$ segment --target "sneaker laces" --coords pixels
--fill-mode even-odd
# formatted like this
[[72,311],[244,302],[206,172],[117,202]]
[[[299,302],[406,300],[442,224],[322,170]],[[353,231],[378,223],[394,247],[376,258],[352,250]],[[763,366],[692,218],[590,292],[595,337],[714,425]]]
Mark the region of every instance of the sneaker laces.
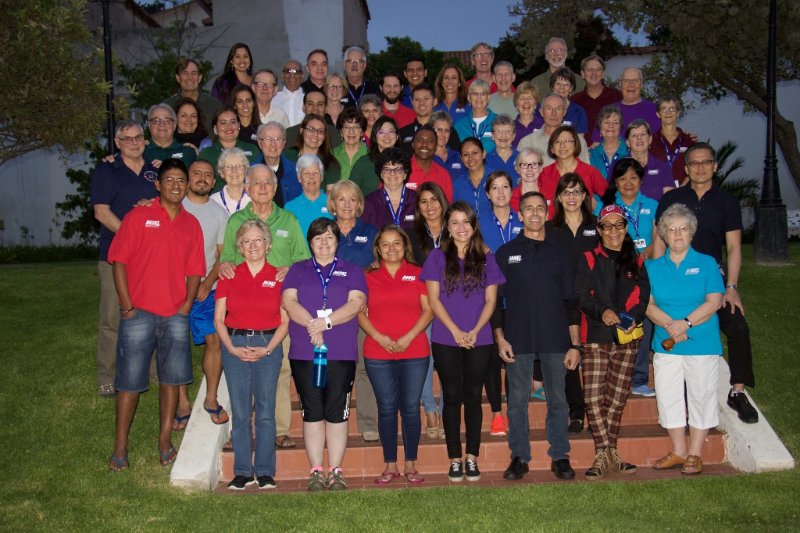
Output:
[[467,460],[466,463],[466,469],[471,472],[475,472],[477,469],[477,462],[469,460]]
[[592,467],[593,468],[603,471],[607,470],[609,466],[609,462],[611,458],[610,455],[606,449],[601,449],[596,451],[594,461]]
[[612,463],[618,468],[622,466],[625,462],[621,458],[616,448],[608,448],[606,452],[608,460]]

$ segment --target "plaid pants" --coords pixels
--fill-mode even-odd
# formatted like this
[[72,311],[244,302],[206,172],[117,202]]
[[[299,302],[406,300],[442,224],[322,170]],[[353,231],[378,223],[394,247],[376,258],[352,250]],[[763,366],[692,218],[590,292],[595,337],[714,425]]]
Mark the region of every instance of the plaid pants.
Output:
[[588,343],[584,345],[583,369],[584,395],[586,413],[596,448],[609,447],[616,447],[623,412],[630,390],[639,340],[635,340],[625,345]]

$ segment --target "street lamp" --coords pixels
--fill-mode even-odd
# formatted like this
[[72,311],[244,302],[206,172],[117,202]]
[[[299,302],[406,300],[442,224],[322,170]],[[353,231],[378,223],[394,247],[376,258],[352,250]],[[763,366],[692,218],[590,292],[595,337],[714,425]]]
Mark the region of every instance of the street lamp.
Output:
[[767,147],[761,197],[756,212],[755,235],[755,244],[754,249],[756,262],[760,264],[785,264],[789,262],[788,251],[788,230],[786,206],[782,203],[777,168],[777,161],[775,149],[776,72],[776,0],[770,0],[768,36],[767,88]]
[[106,120],[108,147],[108,153],[113,153],[115,148],[113,140],[114,136],[114,88],[113,83],[112,52],[110,22],[110,14],[109,9],[111,0],[88,0],[101,5],[103,17],[103,35],[104,49],[105,71],[105,79],[109,86],[109,90],[106,96]]

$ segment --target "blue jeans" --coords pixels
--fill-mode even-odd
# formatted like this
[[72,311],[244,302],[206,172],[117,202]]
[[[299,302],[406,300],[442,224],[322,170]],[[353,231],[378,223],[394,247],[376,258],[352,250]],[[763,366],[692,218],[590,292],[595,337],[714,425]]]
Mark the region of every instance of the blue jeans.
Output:
[[512,457],[518,457],[525,462],[531,462],[531,454],[528,411],[529,397],[531,391],[534,359],[540,359],[543,374],[547,405],[546,426],[546,433],[549,444],[548,454],[553,461],[568,458],[570,447],[567,435],[569,412],[565,394],[564,382],[566,371],[563,361],[564,353],[516,354],[515,363],[506,363],[506,375],[508,379],[507,404],[507,412],[509,424],[509,434],[508,439]]
[[421,429],[421,423],[419,409],[420,397],[431,357],[427,356],[421,358],[392,360],[364,359],[367,373],[376,397],[378,412],[378,430],[383,450],[384,462],[392,463],[397,461],[397,415],[399,410],[402,417],[402,431],[405,461],[416,461]]
[[192,371],[191,350],[189,342],[189,315],[176,314],[171,316],[161,316],[137,308],[133,317],[121,319],[119,324],[117,348],[115,388],[120,391],[129,392],[141,392],[147,390],[149,381],[149,370],[153,352],[156,351],[158,380],[161,385],[180,385],[192,382]]
[[649,381],[650,352],[651,348],[653,325],[649,319],[645,319],[643,322],[644,335],[641,339],[636,357],[634,371],[632,379],[632,388],[643,385],[647,385]]
[[421,399],[424,410],[427,413],[441,412],[441,394],[439,400],[438,405],[433,393],[433,384],[434,374],[433,376],[434,366],[433,359],[431,356],[429,363],[422,391]]
[[[282,361],[282,348],[279,343],[270,355],[255,362],[245,362],[230,353],[223,344],[222,349],[222,363],[229,393],[232,416],[232,439],[234,443],[234,475],[255,476],[275,476],[276,464],[276,454],[274,441],[276,437],[275,412],[276,388]],[[235,346],[266,347],[272,337],[271,335],[237,335],[230,338]],[[253,457],[252,414],[255,408],[255,454]]]

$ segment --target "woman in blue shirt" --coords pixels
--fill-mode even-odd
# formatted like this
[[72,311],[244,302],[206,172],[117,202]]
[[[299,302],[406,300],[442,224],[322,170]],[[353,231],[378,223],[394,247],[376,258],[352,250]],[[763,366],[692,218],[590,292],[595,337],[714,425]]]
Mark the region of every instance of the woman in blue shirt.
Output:
[[474,137],[469,137],[463,140],[461,148],[461,156],[463,167],[462,171],[453,178],[453,200],[467,202],[479,218],[482,212],[487,212],[491,211],[492,206],[485,192],[486,181],[491,170],[486,168],[485,161],[486,154],[480,141]]
[[334,216],[340,232],[337,255],[344,260],[357,265],[363,269],[368,269],[374,260],[372,248],[377,229],[373,226],[359,219],[364,210],[364,197],[358,185],[349,180],[342,180],[333,185],[328,196],[327,205],[329,213]]

